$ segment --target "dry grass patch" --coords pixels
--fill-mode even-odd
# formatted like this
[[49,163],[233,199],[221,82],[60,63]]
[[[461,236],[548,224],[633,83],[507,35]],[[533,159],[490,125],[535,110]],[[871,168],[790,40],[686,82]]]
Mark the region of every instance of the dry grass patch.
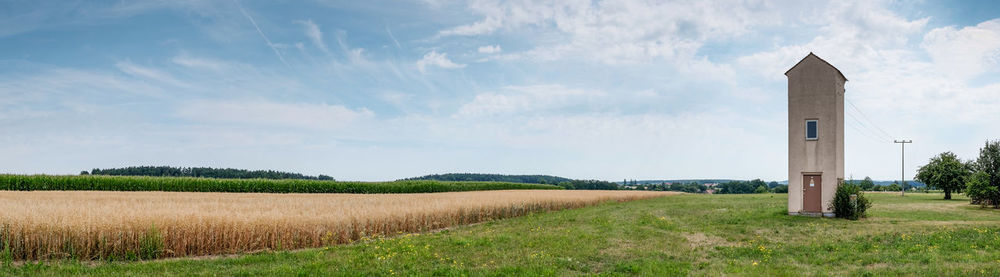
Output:
[[732,246],[737,244],[728,241],[723,238],[715,236],[705,235],[707,234],[699,232],[697,233],[688,233],[684,234],[690,248],[695,249],[706,248],[711,249],[717,246]]
[[423,231],[489,220],[523,215],[530,212],[582,207],[609,201],[626,201],[670,195],[664,192],[514,190],[413,194],[265,194],[169,192],[21,191],[0,191],[0,252],[6,259],[27,260],[70,257],[83,260],[102,259],[138,259],[240,253],[271,249],[292,249],[345,243],[369,236]]

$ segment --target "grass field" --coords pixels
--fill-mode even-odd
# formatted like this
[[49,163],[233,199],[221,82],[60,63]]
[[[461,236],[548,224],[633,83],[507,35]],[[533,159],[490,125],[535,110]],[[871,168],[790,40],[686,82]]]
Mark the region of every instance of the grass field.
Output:
[[11,260],[30,260],[68,258],[82,260],[144,260],[162,257],[240,253],[334,245],[353,241],[367,236],[426,231],[446,227],[524,215],[531,212],[583,207],[609,201],[627,201],[669,195],[665,192],[619,191],[510,190],[408,194],[290,194],[244,193],[144,192],[66,191],[0,191],[0,258]]
[[242,192],[265,193],[417,193],[494,190],[529,189],[562,189],[562,187],[552,185],[497,182],[453,181],[407,180],[388,182],[356,182],[290,179],[226,179],[182,177],[114,176],[92,175],[20,175],[0,174],[0,190],[24,191],[49,190],[74,191],[78,190],[93,191],[163,191],[186,192]]
[[728,275],[736,274],[790,276],[815,275],[974,275],[997,276],[1000,269],[1000,212],[968,205],[968,199],[941,200],[941,194],[913,194],[904,198],[891,194],[870,194],[874,204],[870,218],[855,222],[838,219],[785,216],[786,194],[736,195],[681,195],[538,214],[455,228],[445,231],[364,240],[353,244],[299,251],[281,251],[231,257],[124,263],[93,263],[70,261],[22,264],[0,269],[1,274],[28,275],[56,275],[75,274],[108,275],[218,274],[229,275],[355,275],[567,275],[590,274],[621,275]]

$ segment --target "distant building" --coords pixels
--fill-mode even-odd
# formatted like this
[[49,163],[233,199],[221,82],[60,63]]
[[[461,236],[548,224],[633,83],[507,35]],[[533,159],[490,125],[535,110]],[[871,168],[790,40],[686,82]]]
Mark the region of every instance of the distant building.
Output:
[[785,73],[788,79],[788,210],[791,215],[813,215],[834,216],[830,205],[838,185],[844,177],[844,98],[846,77],[835,67],[812,53],[809,54]]

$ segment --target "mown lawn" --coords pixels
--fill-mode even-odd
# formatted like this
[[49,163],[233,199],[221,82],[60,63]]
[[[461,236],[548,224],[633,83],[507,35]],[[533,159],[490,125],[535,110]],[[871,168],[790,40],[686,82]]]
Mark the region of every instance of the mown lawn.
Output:
[[869,194],[875,204],[869,218],[858,221],[787,216],[785,194],[743,195],[683,195],[531,215],[431,233],[403,235],[385,239],[374,238],[347,245],[298,251],[281,251],[238,256],[123,263],[101,263],[66,261],[21,264],[6,262],[0,269],[0,275],[258,275],[442,275],[446,276],[469,275],[507,276],[514,275],[773,275],[786,276],[821,275],[1000,275],[1000,212],[969,205],[967,199],[941,200],[942,194],[914,194],[902,198],[895,194]]

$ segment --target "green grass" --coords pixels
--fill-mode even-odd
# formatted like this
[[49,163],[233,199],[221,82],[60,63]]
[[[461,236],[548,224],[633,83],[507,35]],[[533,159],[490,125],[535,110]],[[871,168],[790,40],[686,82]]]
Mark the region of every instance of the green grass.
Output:
[[999,275],[1000,268],[1000,212],[968,205],[968,199],[940,200],[941,194],[909,194],[904,198],[894,195],[872,193],[873,206],[869,218],[858,221],[786,216],[786,194],[743,195],[683,195],[531,215],[431,233],[404,235],[391,238],[363,240],[349,245],[289,252],[284,251],[229,257],[141,262],[90,263],[65,261],[11,265],[0,269],[0,275],[63,275],[72,274],[105,275],[340,275],[359,276],[400,274],[405,275],[477,276],[558,275],[752,275],[783,276],[821,275]]
[[482,182],[414,181],[372,182],[354,182],[288,179],[225,179],[182,177],[112,176],[88,175],[0,175],[0,190],[85,190],[108,191],[169,191],[192,192],[246,192],[269,193],[419,193],[461,191],[526,189],[563,189],[552,185],[496,182]]

